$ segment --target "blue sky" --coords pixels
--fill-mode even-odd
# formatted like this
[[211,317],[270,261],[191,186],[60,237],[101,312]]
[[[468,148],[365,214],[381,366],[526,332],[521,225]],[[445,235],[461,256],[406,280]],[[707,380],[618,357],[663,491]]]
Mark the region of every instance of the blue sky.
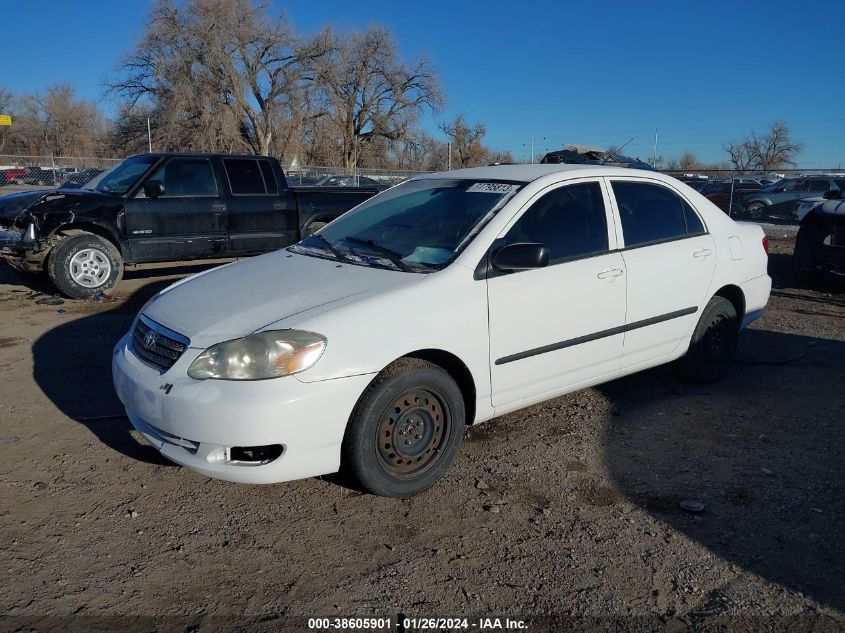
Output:
[[[669,159],[688,149],[704,160],[723,160],[722,143],[752,130],[762,132],[774,120],[784,120],[807,149],[799,158],[800,167],[845,167],[845,85],[842,81],[843,1],[687,2],[683,1],[489,2],[304,0],[272,4],[272,11],[284,10],[298,29],[309,34],[327,24],[340,31],[379,23],[391,29],[405,58],[423,54],[432,59],[441,78],[447,102],[441,114],[424,117],[423,126],[436,133],[437,123],[461,111],[471,122],[482,121],[488,126],[487,145],[512,152],[516,159],[527,159],[532,137],[537,152],[571,143],[599,145],[621,144],[633,138],[625,153],[650,158],[658,128],[658,153]],[[52,83],[70,83],[82,97],[102,100],[102,86],[142,32],[149,3],[145,0],[112,2],[42,0],[6,6],[0,27],[0,84],[15,92],[37,91]]]

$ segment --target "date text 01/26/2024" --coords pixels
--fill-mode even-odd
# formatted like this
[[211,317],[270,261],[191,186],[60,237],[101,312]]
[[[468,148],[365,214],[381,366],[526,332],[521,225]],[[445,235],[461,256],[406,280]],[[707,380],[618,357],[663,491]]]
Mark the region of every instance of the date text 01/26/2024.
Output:
[[499,630],[528,630],[528,622],[514,618],[483,617],[476,620],[465,618],[407,617],[399,615],[394,623],[393,618],[308,618],[308,628],[312,630],[393,630],[400,631],[433,630],[439,631],[468,630],[488,631]]

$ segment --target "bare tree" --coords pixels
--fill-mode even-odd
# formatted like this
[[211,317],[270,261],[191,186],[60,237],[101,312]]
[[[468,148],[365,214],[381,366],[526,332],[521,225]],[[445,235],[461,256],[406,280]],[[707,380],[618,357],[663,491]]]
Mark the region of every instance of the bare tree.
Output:
[[682,155],[679,161],[679,169],[686,171],[692,171],[700,169],[700,163],[697,158],[692,152],[686,151]]
[[753,165],[753,159],[749,151],[748,142],[744,141],[739,142],[735,141],[730,141],[723,146],[724,151],[728,154],[730,162],[733,166],[733,170],[742,173],[750,169]]
[[15,122],[14,141],[17,151],[29,154],[51,154],[57,156],[93,156],[102,154],[106,126],[106,122],[93,102],[76,98],[73,88],[67,85],[55,85],[47,88],[46,92],[22,96],[19,100],[19,112]]
[[332,52],[319,60],[316,66],[320,97],[318,114],[329,119],[333,124],[342,146],[344,165],[348,168],[356,167],[361,150],[378,139],[395,140],[402,138],[425,108],[436,110],[442,102],[439,83],[429,62],[423,57],[407,65],[398,59],[395,43],[387,29],[373,26],[362,33],[354,33],[341,39],[336,39]]
[[452,122],[441,124],[440,128],[450,140],[452,144],[453,163],[456,163],[458,167],[463,168],[480,165],[486,162],[488,155],[488,150],[483,146],[482,141],[486,133],[486,126],[482,123],[478,123],[473,126],[469,125],[462,114],[458,114]]
[[775,170],[788,166],[795,165],[795,156],[803,150],[803,145],[792,140],[790,134],[788,126],[782,122],[776,122],[770,126],[768,133],[758,138],[752,131],[752,136],[748,144],[748,151],[755,166],[762,170]]
[[[9,115],[13,114],[12,110],[13,106],[13,95],[7,89],[0,87],[0,114],[4,114]],[[10,136],[9,126],[0,126],[0,152],[2,152],[8,139]]]
[[155,108],[158,128],[171,142],[200,132],[207,149],[221,149],[236,142],[254,153],[269,154],[279,126],[292,117],[301,101],[300,92],[311,77],[305,67],[325,52],[325,37],[303,42],[297,38],[284,17],[270,18],[264,5],[256,5],[248,0],[191,0],[183,6],[169,0],[157,0],[152,9],[147,31],[132,54],[122,64],[123,76],[109,86],[111,91],[126,99],[130,107],[145,99]]
[[758,136],[752,131],[751,137],[739,142],[730,140],[724,147],[735,170],[740,171],[755,169],[767,171],[780,169],[790,165],[795,165],[795,158],[804,148],[803,144],[793,141],[788,126],[783,122],[775,122],[769,126],[768,132],[762,136]]

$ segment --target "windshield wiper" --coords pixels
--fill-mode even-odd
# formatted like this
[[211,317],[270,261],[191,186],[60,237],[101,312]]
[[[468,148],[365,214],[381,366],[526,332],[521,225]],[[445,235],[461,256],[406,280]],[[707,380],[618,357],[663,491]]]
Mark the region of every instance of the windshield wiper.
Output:
[[367,240],[352,236],[345,236],[344,241],[366,246],[382,254],[399,269],[405,272],[413,272],[413,269],[401,259],[401,254],[377,243],[371,239]]
[[338,260],[347,262],[351,261],[343,252],[339,250],[331,244],[327,238],[318,233],[315,233],[310,236],[321,241],[326,247]]

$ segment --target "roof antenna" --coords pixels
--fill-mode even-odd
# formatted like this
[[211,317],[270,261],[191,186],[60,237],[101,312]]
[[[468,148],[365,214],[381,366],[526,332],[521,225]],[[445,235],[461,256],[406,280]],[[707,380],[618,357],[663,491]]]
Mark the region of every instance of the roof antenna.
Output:
[[[630,138],[625,144],[618,148],[616,153],[617,155],[629,144],[634,140],[634,137]],[[599,165],[603,165],[615,154],[608,151],[605,157]]]

